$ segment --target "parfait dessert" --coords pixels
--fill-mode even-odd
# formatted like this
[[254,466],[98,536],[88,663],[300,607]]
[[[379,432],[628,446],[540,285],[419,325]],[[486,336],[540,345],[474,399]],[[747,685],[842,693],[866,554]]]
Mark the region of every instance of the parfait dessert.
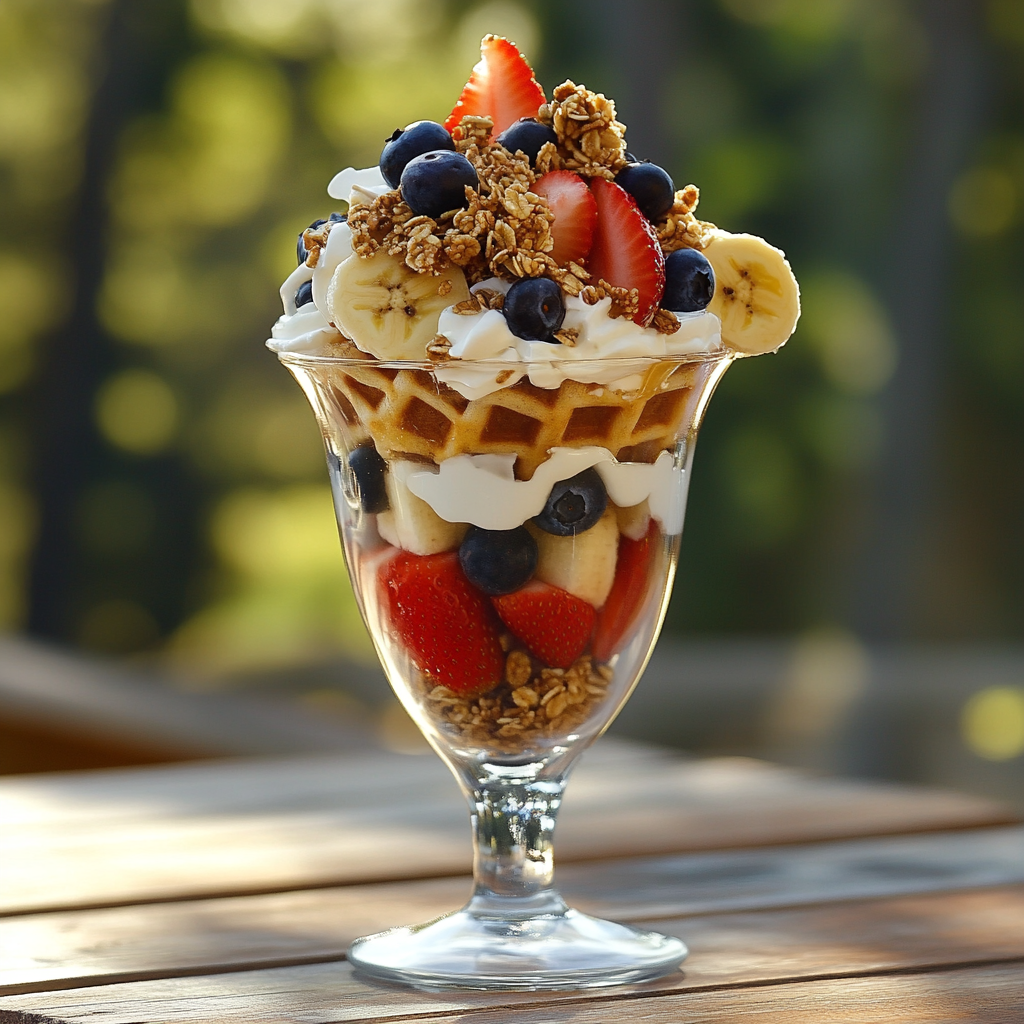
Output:
[[547,96],[512,42],[488,35],[479,62],[446,122],[417,121],[387,138],[377,167],[340,171],[327,190],[348,207],[310,225],[298,237],[298,267],[280,289],[285,310],[268,343],[301,383],[322,428],[347,562],[368,628],[397,695],[468,792],[476,833],[476,894],[467,909],[433,924],[359,941],[350,956],[363,971],[419,983],[531,988],[602,984],[652,977],[678,964],[686,952],[680,941],[586,918],[567,909],[551,886],[551,831],[565,778],[576,757],[610,722],[635,684],[657,636],[671,589],[696,430],[713,388],[734,357],[774,351],[788,339],[800,314],[797,284],[782,253],[757,236],[729,234],[696,217],[697,186],[677,189],[667,171],[631,154],[612,100],[568,80]]

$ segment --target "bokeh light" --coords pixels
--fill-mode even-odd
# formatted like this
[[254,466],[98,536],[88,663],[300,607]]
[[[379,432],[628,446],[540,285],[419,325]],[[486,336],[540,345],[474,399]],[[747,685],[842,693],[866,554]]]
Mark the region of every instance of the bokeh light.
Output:
[[103,436],[112,444],[126,451],[141,455],[152,455],[166,448],[173,438],[178,424],[178,402],[172,389],[161,377],[147,370],[130,369],[121,372],[106,382],[98,393],[96,404],[96,419]]
[[948,209],[950,217],[957,229],[965,235],[975,238],[987,238],[1001,234],[1011,226],[1017,213],[1019,202],[1016,185],[1012,176],[1007,170],[997,167],[977,167],[966,172],[958,178],[951,189],[948,201]]
[[974,694],[965,705],[961,717],[961,731],[964,742],[971,751],[980,757],[994,761],[1008,760],[1024,754],[1024,688],[1009,686],[990,686]]

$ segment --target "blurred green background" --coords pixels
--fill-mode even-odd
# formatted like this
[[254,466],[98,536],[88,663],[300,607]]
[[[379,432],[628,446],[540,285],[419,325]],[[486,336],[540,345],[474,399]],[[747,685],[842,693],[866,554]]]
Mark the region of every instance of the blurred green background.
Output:
[[1020,642],[1024,624],[1024,8],[1023,0],[668,0],[488,3],[435,0],[9,0],[0,3],[0,627],[102,654],[151,659],[206,677],[372,655],[344,575],[317,431],[300,392],[262,344],[280,310],[277,287],[293,266],[295,232],[332,208],[325,185],[339,167],[375,163],[385,136],[411,120],[448,114],[489,30],[519,41],[547,90],[569,76],[616,99],[632,151],[701,186],[700,214],[731,230],[759,232],[786,250],[802,286],[805,311],[796,335],[780,355],[742,362],[728,373],[708,414],[697,456],[680,575],[667,626],[669,636],[829,635],[866,642]]

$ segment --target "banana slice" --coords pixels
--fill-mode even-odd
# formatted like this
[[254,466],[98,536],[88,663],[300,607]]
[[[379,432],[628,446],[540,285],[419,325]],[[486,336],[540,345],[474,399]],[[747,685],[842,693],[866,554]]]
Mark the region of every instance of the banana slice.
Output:
[[760,354],[778,350],[792,334],[800,314],[799,287],[784,253],[759,237],[747,234],[732,234],[716,228],[703,252],[715,270],[715,293],[708,309],[722,319],[722,340],[730,347],[746,354]]
[[368,258],[352,254],[337,266],[327,291],[326,303],[330,320],[363,351],[381,360],[421,360],[426,358],[426,348],[436,335],[440,312],[446,307],[469,297],[469,290],[462,269],[453,266],[438,276],[415,273],[401,260],[381,251]]

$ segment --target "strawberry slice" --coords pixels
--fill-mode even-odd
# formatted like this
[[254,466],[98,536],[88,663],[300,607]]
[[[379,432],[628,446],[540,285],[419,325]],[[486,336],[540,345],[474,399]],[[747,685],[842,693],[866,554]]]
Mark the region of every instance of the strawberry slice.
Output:
[[473,696],[494,687],[503,677],[504,657],[499,640],[499,626],[487,599],[468,582],[460,566],[457,552],[420,556],[404,552],[383,562],[379,570],[383,607],[391,627],[419,670],[456,693],[465,696]]
[[540,660],[550,667],[569,668],[583,652],[593,632],[596,612],[590,604],[559,588],[537,581],[532,581],[518,590],[491,600],[503,622],[527,647]]
[[450,132],[458,125],[464,115],[490,116],[494,122],[493,137],[497,136],[521,117],[536,117],[539,108],[545,101],[545,95],[530,66],[514,44],[499,36],[486,35],[481,42],[481,60],[474,67],[469,80],[453,110],[444,123],[444,127]]
[[621,649],[630,631],[637,621],[646,602],[649,585],[651,567],[660,544],[658,525],[652,520],[647,534],[639,540],[632,540],[624,536],[620,537],[616,574],[608,598],[598,615],[592,652],[595,661],[604,662]]
[[595,196],[598,213],[597,227],[588,266],[593,278],[602,278],[613,286],[639,290],[639,309],[633,321],[642,326],[650,322],[658,308],[665,285],[664,258],[654,229],[640,211],[633,198],[619,186],[602,178],[590,178],[590,186]]
[[582,177],[570,171],[556,169],[541,176],[531,188],[533,192],[546,198],[555,218],[551,230],[554,241],[554,247],[550,254],[558,264],[565,266],[570,260],[577,261],[585,259],[591,250],[598,217],[598,210],[595,198]]

